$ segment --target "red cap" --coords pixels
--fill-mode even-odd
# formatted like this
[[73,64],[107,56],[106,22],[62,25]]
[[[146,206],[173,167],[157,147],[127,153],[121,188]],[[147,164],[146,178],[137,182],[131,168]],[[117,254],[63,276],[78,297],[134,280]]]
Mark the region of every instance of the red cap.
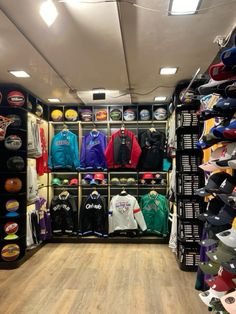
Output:
[[74,178],[70,180],[69,185],[78,185],[78,179],[76,178]]
[[101,181],[105,179],[103,178],[105,178],[103,173],[95,173],[94,178],[94,180],[100,180]]
[[209,69],[209,74],[213,80],[217,81],[226,80],[234,77],[235,75],[235,73],[231,70],[225,67],[225,66],[222,62],[220,63],[211,65]]
[[220,292],[223,291],[227,291],[233,288],[236,288],[236,284],[234,283],[232,279],[236,278],[236,275],[233,274],[223,269],[225,268],[221,267],[220,268],[218,272],[218,275],[216,276],[212,279],[206,280],[206,282],[208,285],[210,287],[215,290]]
[[148,179],[154,179],[154,177],[152,173],[144,173],[142,177],[143,180]]
[[235,140],[236,138],[236,129],[228,129],[230,130],[225,130],[223,133],[223,135],[225,139],[230,139]]

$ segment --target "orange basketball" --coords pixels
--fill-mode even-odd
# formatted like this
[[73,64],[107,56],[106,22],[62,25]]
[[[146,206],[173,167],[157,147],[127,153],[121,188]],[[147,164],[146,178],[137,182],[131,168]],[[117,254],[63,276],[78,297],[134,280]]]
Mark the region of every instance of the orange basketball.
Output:
[[5,181],[5,190],[10,193],[16,193],[20,191],[22,187],[22,182],[19,178],[15,177],[14,178],[10,178]]

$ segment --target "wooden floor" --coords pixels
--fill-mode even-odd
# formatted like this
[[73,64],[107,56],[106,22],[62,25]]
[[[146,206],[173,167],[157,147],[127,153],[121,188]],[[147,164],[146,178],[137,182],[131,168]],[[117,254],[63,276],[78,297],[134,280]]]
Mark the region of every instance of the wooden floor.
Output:
[[72,313],[85,314],[201,314],[209,313],[198,297],[198,292],[194,290],[195,274],[182,272],[178,268],[173,254],[167,245],[139,244],[48,244],[17,270],[0,270],[0,314],[38,313],[49,314],[53,313],[62,314]]

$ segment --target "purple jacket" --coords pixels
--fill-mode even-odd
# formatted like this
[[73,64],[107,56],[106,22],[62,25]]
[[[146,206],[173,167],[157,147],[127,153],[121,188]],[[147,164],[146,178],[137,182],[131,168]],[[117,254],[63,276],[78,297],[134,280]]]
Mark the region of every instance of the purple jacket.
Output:
[[83,137],[82,144],[80,159],[80,169],[94,169],[103,170],[107,169],[107,166],[105,157],[104,153],[106,148],[107,143],[107,139],[105,134],[104,134],[99,131],[91,131]]

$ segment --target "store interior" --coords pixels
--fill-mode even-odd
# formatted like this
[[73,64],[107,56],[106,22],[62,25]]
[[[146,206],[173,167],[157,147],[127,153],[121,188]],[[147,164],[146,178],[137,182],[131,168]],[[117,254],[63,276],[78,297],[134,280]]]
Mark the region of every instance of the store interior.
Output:
[[102,313],[179,314],[198,313],[236,314],[236,52],[236,0],[133,0],[37,0],[0,0],[0,262],[0,313]]

